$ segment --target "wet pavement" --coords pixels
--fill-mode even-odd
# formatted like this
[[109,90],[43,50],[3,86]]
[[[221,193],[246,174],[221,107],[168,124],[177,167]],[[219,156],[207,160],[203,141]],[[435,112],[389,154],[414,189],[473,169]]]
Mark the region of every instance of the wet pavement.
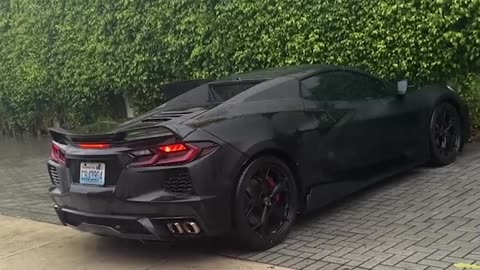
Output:
[[49,198],[47,192],[50,182],[46,168],[46,164],[50,151],[50,139],[47,137],[37,137],[39,138],[25,137],[13,138],[0,136],[0,213],[13,216],[25,217],[40,221],[58,223]]
[[[441,168],[421,167],[405,175],[398,176],[370,188],[306,217],[301,218],[285,242],[267,251],[247,253],[219,246],[215,252],[234,257],[299,269],[339,269],[343,270],[358,269],[373,269],[378,270],[401,269],[429,270],[440,269],[456,269],[453,263],[480,264],[480,144],[466,146],[466,150],[455,164]],[[49,154],[49,138],[30,138],[18,139],[4,138],[0,137],[0,214],[23,217],[53,223],[57,223],[47,191],[50,183],[45,164]]]

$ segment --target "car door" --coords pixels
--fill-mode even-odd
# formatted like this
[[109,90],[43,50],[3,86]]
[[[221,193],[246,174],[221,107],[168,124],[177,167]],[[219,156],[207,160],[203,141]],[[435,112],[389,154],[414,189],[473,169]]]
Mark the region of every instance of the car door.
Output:
[[385,82],[364,74],[350,71],[340,70],[338,71],[326,72],[302,80],[302,94],[305,100],[306,110],[326,110],[334,123],[326,134],[318,138],[317,150],[325,154],[319,166],[327,166],[329,170],[337,172],[346,172],[371,166],[399,158],[411,150],[412,146],[408,137],[414,132],[415,126],[408,117],[405,110],[404,101],[396,95],[396,91]]

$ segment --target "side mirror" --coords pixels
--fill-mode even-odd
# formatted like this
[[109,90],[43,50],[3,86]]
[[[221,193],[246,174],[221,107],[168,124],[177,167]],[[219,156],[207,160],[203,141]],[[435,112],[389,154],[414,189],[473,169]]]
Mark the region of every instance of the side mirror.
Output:
[[405,79],[405,80],[398,81],[397,84],[397,94],[401,96],[405,95],[406,92],[408,88],[408,80]]

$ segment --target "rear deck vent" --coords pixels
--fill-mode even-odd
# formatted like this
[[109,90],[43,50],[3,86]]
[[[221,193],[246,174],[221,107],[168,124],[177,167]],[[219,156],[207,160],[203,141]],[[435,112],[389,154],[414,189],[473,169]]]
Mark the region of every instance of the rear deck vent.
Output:
[[192,109],[194,110],[176,111],[165,111],[150,115],[150,116],[142,120],[142,121],[146,122],[153,121],[158,121],[160,122],[172,120],[172,119],[177,118],[191,114],[197,111],[198,110]]

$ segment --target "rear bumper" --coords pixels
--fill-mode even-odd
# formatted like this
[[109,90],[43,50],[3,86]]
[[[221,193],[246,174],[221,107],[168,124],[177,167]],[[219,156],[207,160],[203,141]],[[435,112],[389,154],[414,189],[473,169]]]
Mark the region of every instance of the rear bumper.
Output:
[[50,189],[50,195],[55,204],[55,210],[62,224],[81,231],[130,239],[170,241],[183,238],[213,237],[223,235],[230,230],[231,224],[224,212],[228,209],[218,207],[226,204],[219,202],[217,197],[193,197],[188,199],[166,202],[131,202],[113,198],[106,199],[93,195],[73,193],[62,194],[57,186]]
[[55,210],[60,220],[64,225],[75,229],[84,232],[127,239],[144,240],[152,240],[169,241],[178,240],[184,238],[191,238],[212,237],[218,234],[208,235],[212,231],[208,232],[201,229],[195,218],[189,217],[148,217],[134,216],[106,215],[83,212],[55,206]]

